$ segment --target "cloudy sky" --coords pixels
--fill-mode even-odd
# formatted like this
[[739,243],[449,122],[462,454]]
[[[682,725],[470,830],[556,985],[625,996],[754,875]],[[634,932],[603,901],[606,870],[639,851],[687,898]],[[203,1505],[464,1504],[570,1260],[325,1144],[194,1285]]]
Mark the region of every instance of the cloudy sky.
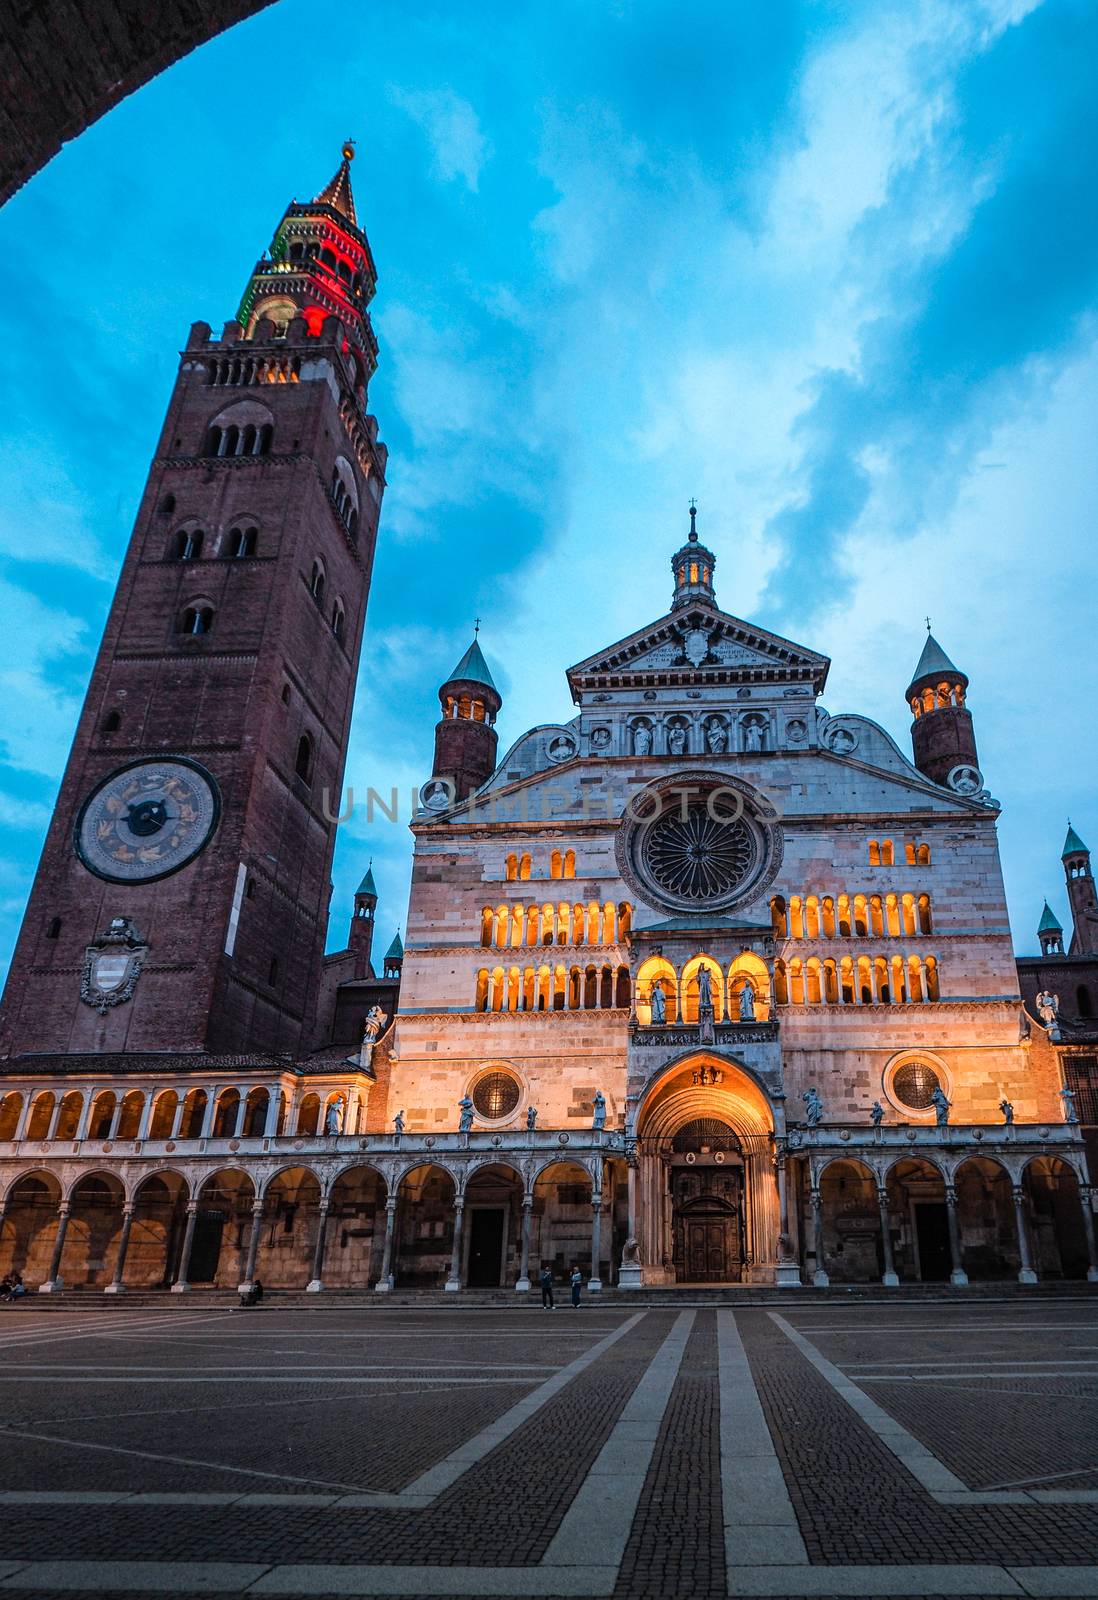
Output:
[[[391,456],[348,773],[356,789],[409,787],[429,772],[437,687],[467,646],[474,618],[503,694],[502,747],[533,723],[570,717],[565,667],[667,610],[670,557],[696,495],[723,606],[833,657],[826,708],[873,715],[907,747],[904,695],[929,613],[940,642],[968,675],[985,780],[1004,805],[1000,832],[1017,946],[1031,950],[1043,895],[1067,918],[1059,858],[1068,815],[1098,850],[1093,637],[1098,489],[1098,210],[1094,203],[1098,10],[1091,0],[592,0],[451,6],[282,0],[144,88],[66,150],[0,213],[1,325],[8,354],[0,470],[0,835],[0,965],[11,948],[188,324],[228,318],[288,199],[311,197],[332,172],[345,135],[356,136],[355,194],[381,273],[373,315],[383,354],[370,397]],[[409,851],[405,829],[357,817],[341,831],[331,943],[342,943],[351,890],[373,856],[384,940],[405,914]]]

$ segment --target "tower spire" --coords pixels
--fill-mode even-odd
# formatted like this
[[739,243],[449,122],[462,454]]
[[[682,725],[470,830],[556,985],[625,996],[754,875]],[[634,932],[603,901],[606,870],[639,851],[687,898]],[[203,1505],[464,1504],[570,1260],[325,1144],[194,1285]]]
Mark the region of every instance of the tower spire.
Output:
[[672,556],[672,566],[675,582],[672,604],[672,610],[698,601],[714,605],[713,572],[717,557],[700,543],[696,523],[698,509],[696,500],[691,498],[688,509],[690,524],[686,543]]
[[332,206],[357,228],[357,218],[350,178],[350,164],[355,155],[355,142],[351,137],[344,141],[341,151],[341,163],[335,174],[317,195],[314,203]]

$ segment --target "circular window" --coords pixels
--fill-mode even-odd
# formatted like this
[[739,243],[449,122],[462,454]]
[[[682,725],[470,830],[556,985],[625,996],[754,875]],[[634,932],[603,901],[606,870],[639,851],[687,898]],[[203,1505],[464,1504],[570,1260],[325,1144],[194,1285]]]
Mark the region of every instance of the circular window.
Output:
[[476,1110],[485,1120],[499,1120],[511,1114],[520,1102],[520,1086],[510,1074],[498,1070],[483,1075],[473,1087],[471,1097]]
[[751,786],[724,774],[683,772],[650,787],[630,801],[619,829],[615,852],[622,878],[649,903],[676,911],[723,910],[756,898],[778,873],[782,857],[782,836],[773,806]]
[[933,1093],[941,1086],[941,1079],[935,1068],[925,1061],[915,1060],[903,1063],[894,1073],[891,1082],[892,1093],[896,1100],[912,1110],[927,1111],[933,1106]]

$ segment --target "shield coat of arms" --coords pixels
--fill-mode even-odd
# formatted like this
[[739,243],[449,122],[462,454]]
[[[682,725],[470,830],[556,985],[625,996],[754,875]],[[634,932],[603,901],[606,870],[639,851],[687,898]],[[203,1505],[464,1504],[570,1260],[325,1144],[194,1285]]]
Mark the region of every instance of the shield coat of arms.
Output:
[[116,916],[111,920],[106,934],[86,947],[84,969],[81,982],[81,999],[103,1015],[112,1007],[127,1001],[132,997],[148,948],[146,943],[130,919]]

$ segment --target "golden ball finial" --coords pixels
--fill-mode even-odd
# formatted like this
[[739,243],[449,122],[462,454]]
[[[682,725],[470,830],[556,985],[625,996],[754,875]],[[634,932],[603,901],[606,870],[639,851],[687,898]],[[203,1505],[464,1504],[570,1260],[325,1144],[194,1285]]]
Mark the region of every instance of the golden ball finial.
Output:
[[342,148],[342,155],[345,160],[350,161],[354,159],[355,153],[355,141],[349,138],[344,141]]

